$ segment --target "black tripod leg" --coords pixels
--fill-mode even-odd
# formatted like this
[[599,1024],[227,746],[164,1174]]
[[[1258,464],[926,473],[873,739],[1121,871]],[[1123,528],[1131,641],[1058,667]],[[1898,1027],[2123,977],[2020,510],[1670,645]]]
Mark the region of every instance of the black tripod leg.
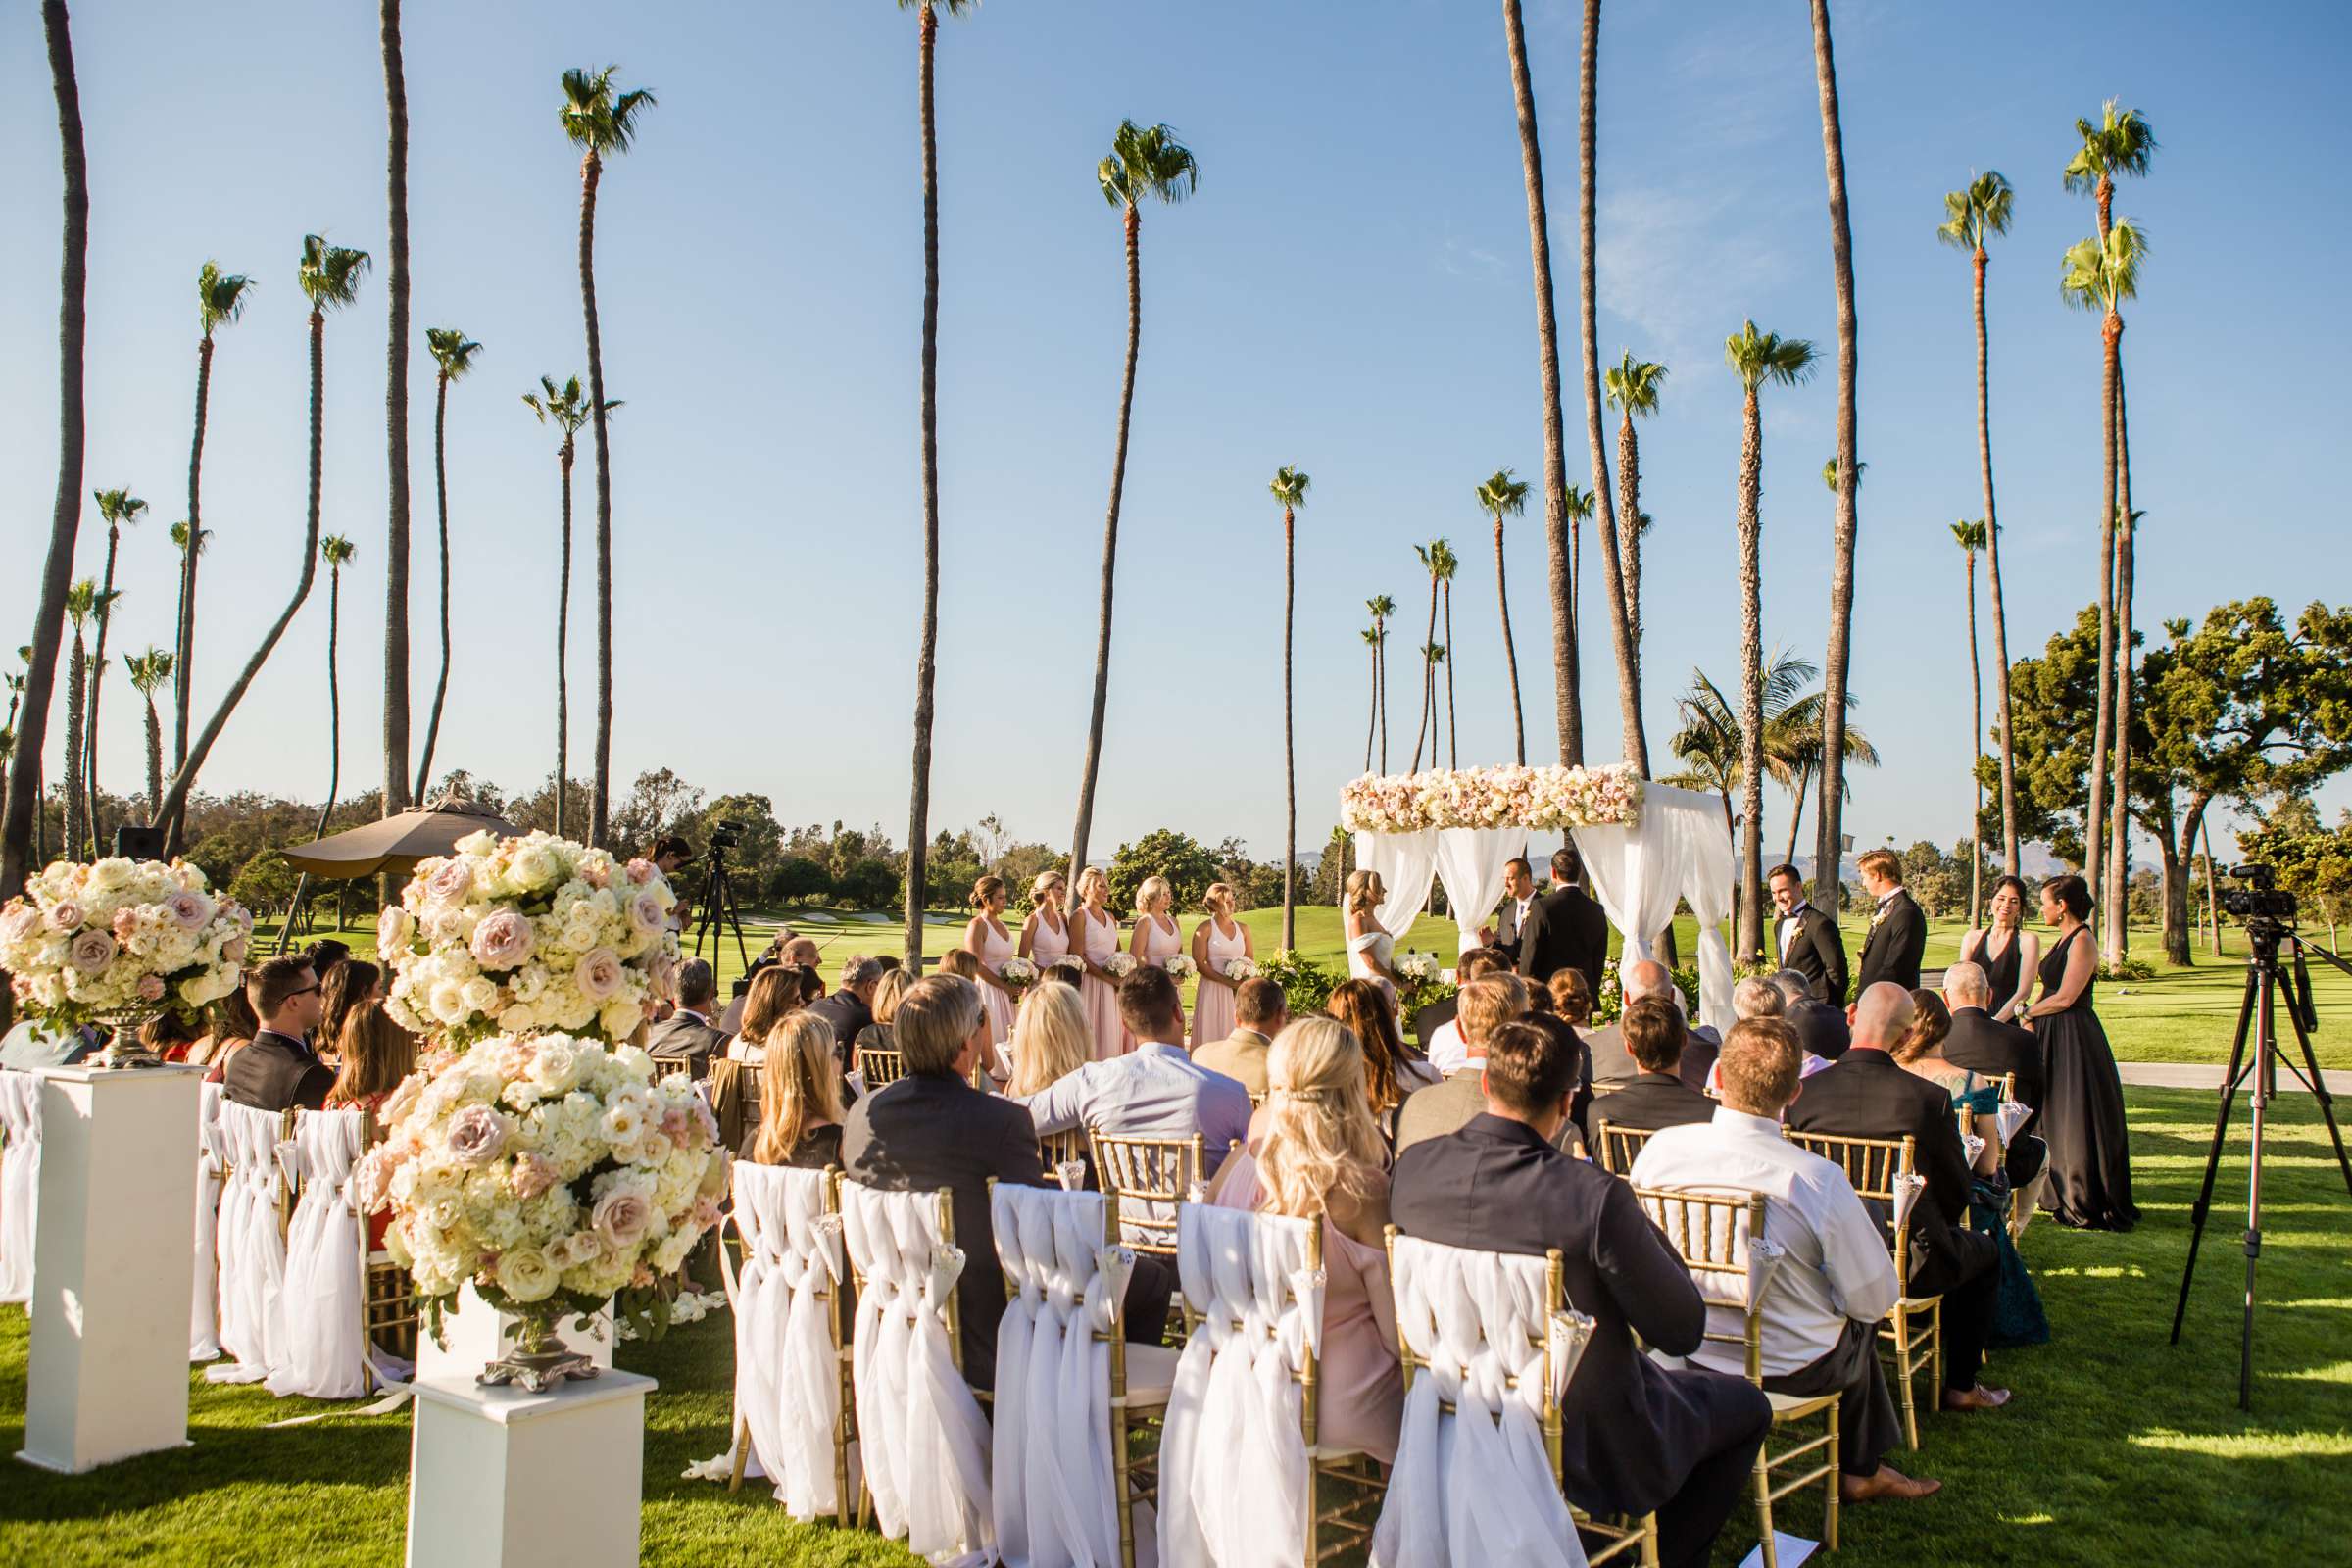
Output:
[[2254,1018],[2257,990],[2262,983],[2262,970],[2250,964],[2230,1058],[2225,1080],[2199,1194],[2192,1207],[2192,1231],[2171,1333],[2171,1344],[2180,1344],[2190,1286],[2216,1182],[2218,1168],[2236,1091],[2243,1078],[2246,1041]]
[[2352,1192],[2352,1158],[2348,1158],[2344,1140],[2332,1108],[2332,1096],[2322,1073],[2310,1036],[2305,1028],[2301,1013],[2290,999],[2288,1011],[2309,1077],[2307,1081],[2329,1134],[2337,1160],[2348,1190]]
[[725,885],[725,895],[728,922],[731,926],[738,943],[739,960],[748,973],[750,963],[740,912],[740,905],[730,878]]

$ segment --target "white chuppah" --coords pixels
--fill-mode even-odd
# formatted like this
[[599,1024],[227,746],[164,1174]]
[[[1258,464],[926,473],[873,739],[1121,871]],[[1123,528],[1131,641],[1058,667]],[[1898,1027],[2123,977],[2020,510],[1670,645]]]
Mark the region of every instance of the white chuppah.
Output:
[[1352,833],[1357,866],[1380,873],[1386,894],[1376,915],[1391,933],[1402,933],[1428,899],[1433,880],[1443,885],[1455,915],[1463,952],[1476,945],[1479,928],[1501,898],[1504,867],[1537,832],[1571,837],[1582,855],[1593,896],[1625,939],[1621,963],[1652,957],[1652,939],[1669,925],[1680,900],[1689,900],[1699,928],[1700,1022],[1720,1028],[1731,1024],[1732,962],[1722,925],[1730,918],[1735,851],[1717,800],[1707,795],[1641,779],[1625,768],[1501,767],[1360,777],[1343,789],[1341,824]]

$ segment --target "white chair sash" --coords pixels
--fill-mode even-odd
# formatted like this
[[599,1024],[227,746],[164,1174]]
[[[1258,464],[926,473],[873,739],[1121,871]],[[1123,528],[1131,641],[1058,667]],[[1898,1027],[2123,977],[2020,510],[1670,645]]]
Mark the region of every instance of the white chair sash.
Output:
[[1404,1405],[1397,1456],[1373,1541],[1371,1562],[1379,1568],[1464,1568],[1497,1562],[1528,1568],[1584,1568],[1585,1554],[1544,1446],[1541,1426],[1544,1345],[1553,1347],[1555,1387],[1565,1387],[1590,1320],[1556,1323],[1547,1312],[1544,1258],[1469,1250],[1400,1236],[1392,1250],[1399,1346],[1419,1360]]
[[194,1268],[190,1325],[190,1360],[207,1363],[220,1357],[218,1238],[220,1205],[226,1155],[225,1136],[220,1123],[222,1085],[206,1082],[200,1086],[198,1159],[194,1219]]
[[1097,1337],[1113,1333],[1135,1256],[1126,1247],[1104,1247],[1105,1199],[1100,1194],[1000,1184],[992,1201],[996,1252],[1011,1288],[999,1332],[994,1422],[993,1503],[997,1544],[1009,1568],[1114,1568],[1120,1559],[1116,1482],[1111,1446],[1108,1343]]
[[947,1307],[964,1264],[964,1253],[942,1238],[938,1195],[930,1192],[887,1192],[844,1182],[842,1203],[846,1250],[862,1279],[854,1330],[854,1393],[866,1481],[882,1530],[936,1565],[983,1565],[995,1560],[988,1425],[955,1362],[948,1335]]
[[219,1111],[229,1169],[222,1191],[219,1215],[220,1343],[234,1364],[208,1368],[208,1381],[235,1383],[258,1382],[267,1377],[275,1363],[282,1327],[278,1316],[286,1263],[285,1239],[279,1228],[279,1200],[283,1179],[277,1150],[283,1120],[279,1114],[225,1102]]
[[733,1164],[733,1216],[745,1242],[743,1265],[730,1279],[736,1345],[735,1405],[739,1419],[748,1427],[759,1473],[774,1481],[774,1497],[797,1519],[835,1514],[839,1501],[833,1446],[840,1410],[839,1367],[829,1319],[847,1274],[840,1218],[826,1212],[825,1173],[744,1161]]
[[41,1080],[35,1074],[14,1069],[0,1070],[0,1136],[5,1138],[5,1150],[0,1152],[0,1302],[27,1303],[33,1289],[41,1131]]
[[273,1395],[332,1399],[355,1398],[367,1393],[363,1224],[351,1191],[353,1167],[365,1150],[366,1112],[350,1108],[299,1112],[290,1152],[297,1198],[287,1234],[283,1283],[279,1300],[280,1333],[266,1386]]
[[1178,1363],[1164,1428],[1158,1536],[1162,1568],[1271,1568],[1302,1560],[1313,1486],[1302,1430],[1299,1368],[1321,1340],[1322,1283],[1309,1269],[1315,1221],[1189,1203],[1179,1208],[1179,1269],[1186,1302],[1197,1320]]

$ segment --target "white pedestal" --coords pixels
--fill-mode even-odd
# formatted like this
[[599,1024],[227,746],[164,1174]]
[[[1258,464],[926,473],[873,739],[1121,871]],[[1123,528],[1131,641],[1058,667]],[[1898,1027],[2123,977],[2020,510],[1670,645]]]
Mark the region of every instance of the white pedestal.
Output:
[[609,1371],[595,1380],[566,1383],[547,1395],[477,1386],[471,1376],[420,1379],[414,1385],[416,1396],[406,1564],[418,1568],[632,1568],[639,1562],[644,1399],[656,1381],[636,1374]]
[[112,1071],[83,1067],[42,1068],[42,1152],[24,1448],[17,1457],[45,1468],[74,1474],[130,1456],[187,1445],[189,1302],[194,1285],[188,1226],[193,1209],[201,1069],[169,1067]]
[[[419,1327],[416,1374],[417,1378],[471,1378],[489,1363],[502,1357],[515,1343],[508,1332],[518,1320],[492,1307],[467,1283],[442,1320],[448,1348],[436,1346],[430,1333]],[[576,1319],[567,1313],[561,1321],[557,1332],[567,1348],[590,1357],[609,1372],[614,1361],[614,1330],[609,1302],[586,1332],[573,1327]]]

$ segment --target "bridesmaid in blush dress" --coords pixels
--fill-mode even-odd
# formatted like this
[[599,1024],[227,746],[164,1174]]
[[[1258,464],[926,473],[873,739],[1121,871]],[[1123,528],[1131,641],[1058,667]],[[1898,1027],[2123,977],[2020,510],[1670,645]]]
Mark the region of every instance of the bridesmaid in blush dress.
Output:
[[994,874],[981,876],[972,887],[973,902],[979,911],[967,925],[963,946],[978,958],[978,978],[992,1043],[1002,1045],[1009,1040],[1017,992],[998,975],[1002,963],[1015,956],[1014,940],[1001,918],[1007,900],[1004,881]]
[[1045,971],[1067,956],[1071,949],[1070,931],[1061,911],[1067,885],[1062,872],[1052,870],[1039,873],[1030,886],[1031,910],[1023,925],[1018,944],[1018,956],[1030,960],[1043,976]]
[[1125,1054],[1133,1050],[1133,1041],[1122,1023],[1117,1003],[1117,976],[1104,966],[1119,950],[1118,920],[1106,908],[1109,888],[1106,874],[1099,867],[1089,866],[1080,873],[1077,886],[1081,902],[1072,918],[1076,927],[1071,951],[1085,960],[1085,975],[1080,988],[1091,1025],[1095,1060],[1106,1059]]
[[1250,929],[1234,918],[1238,896],[1229,883],[1213,883],[1203,894],[1208,917],[1196,926],[1192,939],[1192,956],[1199,972],[1192,1035],[1194,1049],[1229,1038],[1235,1030],[1237,981],[1225,974],[1226,966],[1238,959],[1254,957]]

